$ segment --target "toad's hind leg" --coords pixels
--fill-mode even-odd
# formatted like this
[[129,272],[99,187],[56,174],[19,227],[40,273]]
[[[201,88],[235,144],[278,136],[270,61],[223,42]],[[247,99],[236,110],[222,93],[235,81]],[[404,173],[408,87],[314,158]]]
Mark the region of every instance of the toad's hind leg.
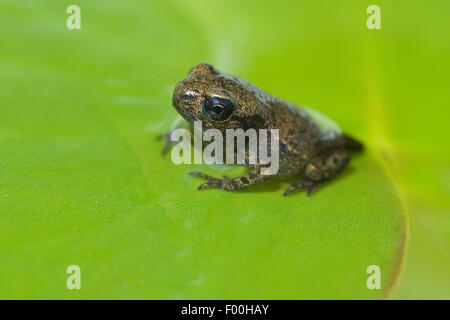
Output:
[[317,156],[310,160],[307,164],[304,171],[304,178],[291,184],[284,193],[285,196],[299,189],[307,189],[308,196],[312,194],[318,187],[326,181],[331,179],[334,177],[348,165],[349,161],[349,155],[343,150],[336,150],[324,153]]

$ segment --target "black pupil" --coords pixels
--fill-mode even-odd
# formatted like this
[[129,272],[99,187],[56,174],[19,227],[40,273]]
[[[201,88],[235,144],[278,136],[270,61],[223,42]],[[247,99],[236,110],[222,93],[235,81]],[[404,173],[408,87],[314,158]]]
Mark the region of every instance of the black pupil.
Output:
[[207,117],[215,121],[219,121],[226,120],[232,113],[234,109],[234,103],[230,99],[214,96],[210,96],[205,98],[203,106],[203,110]]
[[213,106],[212,109],[213,113],[218,114],[220,114],[224,109],[221,105],[217,105],[217,104]]

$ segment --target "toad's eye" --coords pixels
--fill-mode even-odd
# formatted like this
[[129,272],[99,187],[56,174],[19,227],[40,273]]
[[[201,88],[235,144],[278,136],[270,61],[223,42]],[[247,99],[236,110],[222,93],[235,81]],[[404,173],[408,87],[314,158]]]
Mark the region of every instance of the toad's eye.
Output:
[[234,101],[230,100],[231,99],[215,96],[209,96],[205,98],[203,105],[203,112],[210,120],[217,121],[223,121],[229,118],[234,110],[235,109],[235,105]]

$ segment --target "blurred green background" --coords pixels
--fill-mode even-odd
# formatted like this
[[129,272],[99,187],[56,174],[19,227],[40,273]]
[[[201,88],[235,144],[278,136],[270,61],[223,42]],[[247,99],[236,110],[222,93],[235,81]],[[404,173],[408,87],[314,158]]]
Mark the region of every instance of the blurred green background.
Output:
[[[0,0],[0,298],[50,299],[109,298],[167,299],[194,298],[265,298],[450,299],[450,149],[448,145],[450,50],[450,1],[354,1],[142,1],[49,1]],[[191,66],[202,61],[210,62],[219,70],[241,76],[273,94],[293,102],[308,105],[331,117],[345,130],[365,142],[368,151],[355,158],[347,172],[308,199],[303,192],[284,199],[281,194],[289,182],[279,181],[239,193],[225,193],[218,190],[195,191],[200,181],[187,176],[188,171],[200,169],[216,175],[223,174],[212,168],[173,165],[169,157],[161,157],[161,145],[154,136],[169,129],[177,115],[170,103],[173,86],[184,77]],[[78,264],[82,271],[82,290],[68,290],[65,286],[67,265]],[[382,290],[368,290],[366,268],[372,264],[382,267]],[[81,7],[81,30],[66,29],[67,7],[73,3]],[[372,4],[380,5],[382,30],[368,30],[366,8]]]

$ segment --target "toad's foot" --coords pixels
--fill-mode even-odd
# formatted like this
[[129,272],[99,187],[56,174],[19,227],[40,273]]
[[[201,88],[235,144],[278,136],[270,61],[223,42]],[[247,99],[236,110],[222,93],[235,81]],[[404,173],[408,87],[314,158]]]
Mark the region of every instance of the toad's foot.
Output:
[[259,166],[252,166],[249,171],[241,176],[235,178],[231,178],[224,175],[222,179],[218,179],[203,173],[195,171],[190,173],[191,176],[195,176],[200,177],[208,181],[207,182],[199,186],[198,191],[208,187],[211,187],[230,191],[235,190],[239,190],[250,187],[268,180],[273,176],[267,175],[261,175]]
[[282,196],[286,196],[291,193],[297,190],[304,189],[308,190],[307,191],[307,195],[310,196],[318,187],[324,183],[324,181],[315,181],[305,178],[291,184],[285,191]]
[[218,179],[211,176],[203,173],[201,172],[194,171],[189,173],[189,175],[194,176],[200,177],[208,181],[199,186],[197,190],[201,190],[208,187],[216,188],[226,190],[233,190],[231,183],[232,179],[225,175],[224,174],[223,179]]
[[165,133],[161,134],[157,136],[157,140],[164,140],[165,142],[164,146],[162,150],[162,155],[166,154],[170,147],[175,144],[172,140],[171,142],[171,136],[172,130]]

